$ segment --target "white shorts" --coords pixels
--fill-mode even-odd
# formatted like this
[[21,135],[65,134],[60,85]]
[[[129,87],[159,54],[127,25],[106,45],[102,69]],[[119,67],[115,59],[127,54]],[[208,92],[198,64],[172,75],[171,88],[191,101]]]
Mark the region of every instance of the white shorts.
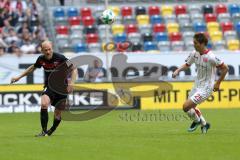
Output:
[[208,97],[212,95],[213,89],[211,88],[193,88],[189,94],[188,98],[192,100],[195,104],[199,104],[206,100]]

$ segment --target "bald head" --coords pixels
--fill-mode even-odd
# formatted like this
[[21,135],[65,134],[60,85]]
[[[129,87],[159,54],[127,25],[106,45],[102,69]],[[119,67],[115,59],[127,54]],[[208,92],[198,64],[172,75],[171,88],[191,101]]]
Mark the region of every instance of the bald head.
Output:
[[51,59],[53,54],[52,42],[50,41],[45,41],[41,43],[41,48],[42,52],[44,55],[46,59]]

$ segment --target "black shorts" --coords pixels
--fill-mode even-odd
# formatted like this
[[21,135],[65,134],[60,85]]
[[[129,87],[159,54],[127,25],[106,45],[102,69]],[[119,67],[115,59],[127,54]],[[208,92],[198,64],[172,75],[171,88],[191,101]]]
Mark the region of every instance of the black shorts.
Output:
[[42,95],[48,95],[51,101],[51,105],[55,107],[59,106],[57,104],[62,101],[66,101],[68,97],[67,95],[63,95],[55,92],[50,89],[47,87],[46,89],[45,87],[44,93],[43,91]]

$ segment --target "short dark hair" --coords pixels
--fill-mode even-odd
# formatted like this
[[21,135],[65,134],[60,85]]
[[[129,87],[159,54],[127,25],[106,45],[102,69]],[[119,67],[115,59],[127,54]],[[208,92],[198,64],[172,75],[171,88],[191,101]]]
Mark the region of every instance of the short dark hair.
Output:
[[195,38],[197,42],[198,41],[201,45],[202,44],[204,43],[207,47],[208,41],[208,39],[206,35],[204,34],[206,33],[196,33],[194,36],[194,40]]

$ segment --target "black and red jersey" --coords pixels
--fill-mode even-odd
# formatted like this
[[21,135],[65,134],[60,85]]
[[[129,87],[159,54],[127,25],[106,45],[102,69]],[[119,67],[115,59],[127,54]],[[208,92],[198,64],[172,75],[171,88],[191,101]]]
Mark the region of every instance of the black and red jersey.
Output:
[[49,60],[46,59],[44,55],[40,55],[36,61],[34,65],[35,68],[39,68],[43,67],[44,69],[44,86],[46,87],[48,84],[48,78],[50,74],[54,71],[55,71],[56,68],[68,60],[64,55],[56,53],[53,53],[53,55],[51,59]]

